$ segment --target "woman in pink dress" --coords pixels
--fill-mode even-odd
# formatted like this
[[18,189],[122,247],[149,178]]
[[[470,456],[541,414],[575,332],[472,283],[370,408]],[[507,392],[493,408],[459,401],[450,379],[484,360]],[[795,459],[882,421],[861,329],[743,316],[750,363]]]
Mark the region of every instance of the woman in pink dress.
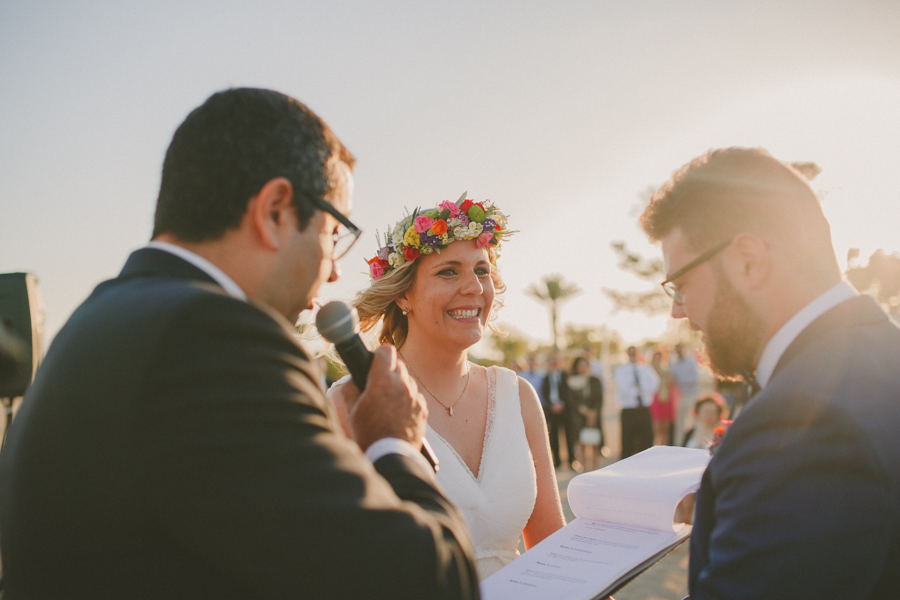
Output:
[[649,408],[653,425],[654,437],[654,445],[670,445],[674,420],[678,398],[678,390],[674,380],[667,367],[662,364],[663,352],[658,350],[653,355],[651,364],[659,377],[660,382],[659,387]]

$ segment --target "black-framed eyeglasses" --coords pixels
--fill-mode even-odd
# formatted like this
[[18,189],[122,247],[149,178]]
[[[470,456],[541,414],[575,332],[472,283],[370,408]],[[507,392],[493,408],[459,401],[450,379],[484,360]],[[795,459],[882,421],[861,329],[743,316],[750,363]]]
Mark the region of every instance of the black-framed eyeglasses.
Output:
[[338,221],[340,225],[338,229],[333,235],[333,240],[334,244],[332,254],[332,260],[337,260],[343,257],[355,243],[362,233],[362,230],[352,223],[349,219],[334,208],[331,204],[320,198],[312,198],[312,202],[315,207],[331,215]]
[[661,284],[668,296],[672,298],[675,303],[681,305],[684,300],[682,293],[678,290],[673,282],[677,279],[706,261],[709,260],[728,246],[734,240],[728,239],[716,245],[704,252],[695,259],[680,269],[669,275]]

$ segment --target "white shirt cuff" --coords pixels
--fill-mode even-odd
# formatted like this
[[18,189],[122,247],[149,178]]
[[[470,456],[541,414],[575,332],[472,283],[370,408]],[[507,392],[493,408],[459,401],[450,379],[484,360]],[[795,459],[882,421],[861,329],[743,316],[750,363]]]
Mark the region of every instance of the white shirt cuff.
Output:
[[400,454],[412,459],[420,464],[429,472],[433,472],[433,468],[421,453],[420,451],[415,449],[410,443],[398,438],[382,438],[371,444],[365,452],[366,457],[374,464],[379,459],[389,454]]

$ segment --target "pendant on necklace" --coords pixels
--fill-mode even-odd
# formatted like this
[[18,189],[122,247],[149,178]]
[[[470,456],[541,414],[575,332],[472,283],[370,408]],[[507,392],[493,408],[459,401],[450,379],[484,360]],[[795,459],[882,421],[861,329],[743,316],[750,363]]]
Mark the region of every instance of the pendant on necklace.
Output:
[[450,407],[448,408],[449,416],[453,417],[453,411],[452,407]]

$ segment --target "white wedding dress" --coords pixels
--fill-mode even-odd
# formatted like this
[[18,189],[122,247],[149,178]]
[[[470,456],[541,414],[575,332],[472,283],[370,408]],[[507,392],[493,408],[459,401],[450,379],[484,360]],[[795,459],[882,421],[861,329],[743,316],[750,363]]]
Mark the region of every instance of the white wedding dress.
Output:
[[487,368],[488,396],[487,419],[480,466],[477,474],[473,474],[454,448],[429,426],[426,436],[439,461],[438,480],[449,498],[464,514],[472,537],[479,580],[489,576],[518,556],[517,548],[521,533],[533,511],[537,494],[535,469],[522,418],[517,377],[513,371],[499,367]]

